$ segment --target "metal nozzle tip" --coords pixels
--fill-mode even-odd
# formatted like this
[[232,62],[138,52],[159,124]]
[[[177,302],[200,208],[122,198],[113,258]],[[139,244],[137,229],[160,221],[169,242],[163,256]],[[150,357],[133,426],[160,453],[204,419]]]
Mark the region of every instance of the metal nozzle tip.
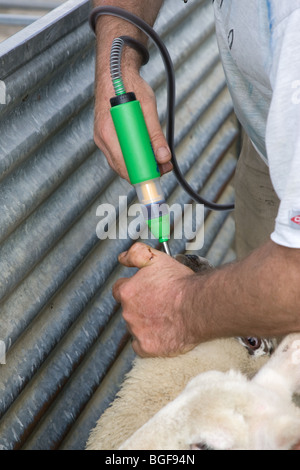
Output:
[[164,241],[166,242],[163,242],[163,245],[165,253],[169,255],[170,257],[171,255],[171,253],[168,242]]

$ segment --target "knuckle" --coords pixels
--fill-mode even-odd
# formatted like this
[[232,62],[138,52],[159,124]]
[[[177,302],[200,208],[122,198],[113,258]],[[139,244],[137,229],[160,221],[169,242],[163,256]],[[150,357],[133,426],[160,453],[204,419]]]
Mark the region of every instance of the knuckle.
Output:
[[148,92],[144,97],[144,101],[143,99],[145,105],[155,106],[156,108],[157,104],[156,96],[151,87],[150,89],[149,87]]
[[159,128],[153,131],[151,136],[151,140],[154,145],[156,145],[158,142],[161,146],[162,144],[166,145],[166,141],[165,137],[161,128],[159,126]]
[[155,342],[153,338],[145,338],[142,345],[142,349],[145,356],[146,357],[153,357],[157,355],[158,351]]
[[126,301],[126,300],[128,296],[128,290],[127,283],[123,283],[120,287],[119,285],[119,297],[121,301],[122,302]]
[[98,128],[96,129],[95,127],[94,132],[94,141],[97,147],[101,150],[105,149],[104,148],[104,142],[100,133],[100,132]]
[[94,139],[96,143],[99,147],[104,145],[103,144],[108,141],[109,141],[111,133],[107,124],[106,124],[102,122],[101,123],[94,127]]
[[135,254],[139,252],[141,252],[139,251],[145,247],[145,245],[144,244],[140,242],[135,242],[137,243],[134,243],[131,247],[129,251],[130,254]]
[[128,252],[128,259],[131,265],[140,267],[140,264],[145,260],[149,258],[149,248],[144,244],[140,242],[137,242],[133,245],[132,245]]
[[[134,299],[135,291],[131,282],[128,279],[128,281],[122,284],[119,288],[119,296],[121,300],[122,303],[128,305],[130,302],[133,297]],[[128,311],[130,310],[129,308]]]

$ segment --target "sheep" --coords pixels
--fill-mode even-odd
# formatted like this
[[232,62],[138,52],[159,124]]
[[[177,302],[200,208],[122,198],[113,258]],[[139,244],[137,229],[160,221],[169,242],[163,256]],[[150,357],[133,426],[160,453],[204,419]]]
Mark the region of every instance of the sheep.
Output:
[[[127,375],[117,396],[111,405],[104,412],[91,432],[86,445],[86,450],[115,450],[167,404],[173,400],[183,391],[190,379],[201,373],[212,370],[225,372],[231,369],[239,371],[250,378],[265,364],[276,345],[276,339],[262,340],[255,338],[223,338],[200,344],[190,351],[176,357],[170,357],[144,358],[136,357],[132,369]],[[200,274],[213,268],[206,259],[193,255],[177,255],[176,259]]]
[[215,371],[203,373],[192,379],[181,394],[177,398],[162,409],[120,446],[121,450],[143,449],[150,450],[290,450],[300,441],[300,410],[292,401],[293,393],[300,393],[300,333],[288,335],[280,344],[271,358],[250,381],[238,371],[232,370],[226,373]]

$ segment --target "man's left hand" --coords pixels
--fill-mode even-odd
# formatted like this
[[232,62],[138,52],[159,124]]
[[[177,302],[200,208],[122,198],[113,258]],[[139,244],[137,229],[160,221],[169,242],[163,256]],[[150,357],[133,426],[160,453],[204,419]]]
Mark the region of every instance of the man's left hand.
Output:
[[182,301],[186,287],[194,273],[191,269],[183,265],[168,255],[142,243],[135,243],[128,252],[122,253],[119,257],[119,262],[125,266],[139,268],[138,272],[132,277],[119,279],[113,287],[113,294],[116,300],[122,304],[123,310],[123,316],[133,337],[132,345],[135,352],[141,356],[171,356],[192,349],[197,343],[195,335],[197,328],[192,318],[188,318],[183,312]]

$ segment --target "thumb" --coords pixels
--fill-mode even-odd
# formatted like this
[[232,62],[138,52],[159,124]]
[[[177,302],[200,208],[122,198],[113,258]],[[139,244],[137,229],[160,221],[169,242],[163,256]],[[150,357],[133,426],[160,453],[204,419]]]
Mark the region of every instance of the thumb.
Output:
[[147,115],[148,116],[146,120],[147,126],[149,133],[151,142],[156,159],[160,169],[161,175],[169,171],[173,168],[171,161],[171,152],[165,137],[161,128],[156,108],[156,106],[154,111]]
[[145,119],[151,142],[156,159],[158,164],[160,168],[161,174],[163,174],[169,171],[173,168],[171,161],[171,152],[168,144],[164,134],[162,130],[158,115],[155,96],[152,90],[150,90],[148,97],[143,101],[142,106]]
[[172,170],[173,166],[171,162],[171,152],[164,134],[161,127],[158,114],[155,93],[149,84],[138,74],[134,73],[130,74],[128,70],[126,77],[126,88],[134,91],[138,100],[140,101],[150,138],[153,149],[161,174],[165,173]]
[[152,145],[158,164],[162,165],[168,163],[171,159],[171,152],[163,132],[160,124],[156,106],[150,111],[152,112],[147,112],[145,118],[150,137]]
[[138,242],[133,245],[129,250],[120,254],[118,258],[119,262],[123,265],[129,267],[133,267],[142,268],[146,266],[154,263],[158,261],[163,257],[167,256],[169,259],[170,257],[164,253],[153,248],[143,243]]

